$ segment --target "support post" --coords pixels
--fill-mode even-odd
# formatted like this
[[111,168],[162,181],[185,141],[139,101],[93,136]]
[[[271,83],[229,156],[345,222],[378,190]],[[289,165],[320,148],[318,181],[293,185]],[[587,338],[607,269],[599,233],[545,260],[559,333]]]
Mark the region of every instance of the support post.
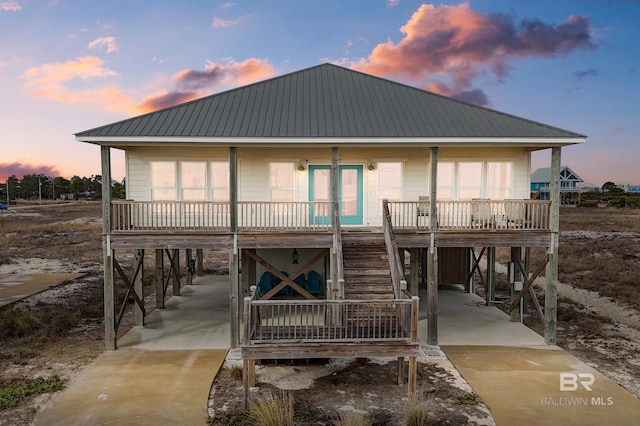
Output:
[[180,290],[181,286],[180,279],[180,272],[179,249],[172,249],[172,257],[171,261],[173,269],[172,280],[173,296],[180,296]]
[[[523,282],[523,277],[519,267],[514,267],[514,283],[511,284],[511,294],[510,300],[514,300],[517,295],[517,291],[515,288],[515,282]],[[516,265],[521,264],[522,255],[522,251],[521,247],[511,247],[511,261]],[[520,309],[520,303],[510,312],[510,318],[511,322],[519,322],[521,319],[522,313]]]
[[496,264],[496,247],[487,247],[486,254],[487,252],[487,268],[486,291],[486,302],[487,306],[493,306],[495,299],[495,292],[496,270],[495,266]]
[[560,178],[561,164],[561,147],[552,147],[550,179],[549,188],[551,204],[549,221],[550,231],[550,245],[548,250],[549,258],[546,269],[545,315],[545,342],[548,344],[556,344],[557,310],[558,259],[559,227]]
[[230,230],[233,238],[232,245],[232,249],[229,254],[229,291],[230,337],[230,345],[232,349],[240,347],[240,305],[243,301],[239,296],[239,289],[240,285],[239,278],[239,260],[238,237],[238,178],[237,147],[229,147],[229,154],[230,186]]
[[436,207],[437,201],[437,177],[438,147],[431,147],[430,176],[430,202],[429,206],[430,210],[429,214],[430,226],[430,245],[427,256],[427,324],[428,344],[433,345],[437,345],[437,339],[438,285],[438,263],[437,248],[435,245],[435,235],[437,232],[437,211]]
[[164,256],[163,249],[155,249],[155,276],[156,308],[159,309],[164,309],[165,305],[164,304]]
[[104,305],[105,345],[107,350],[115,350],[117,346],[117,340],[115,322],[115,289],[114,256],[115,252],[111,248],[110,236],[111,226],[111,172],[110,147],[106,146],[101,146],[101,175],[103,184],[102,187],[102,205],[103,227],[102,233],[103,237],[103,262],[104,266],[103,279]]
[[203,249],[196,249],[196,275],[201,278],[204,274],[203,273]]
[[[135,275],[134,282],[133,281],[134,290],[140,300],[144,302],[144,285],[143,281],[144,269],[144,249],[136,249],[134,256],[134,271],[139,269],[139,273]],[[144,326],[144,312],[136,303],[134,309],[135,315],[135,326]]]
[[411,295],[418,295],[419,289],[419,279],[420,281],[419,272],[419,263],[420,249],[416,248],[410,248],[410,272],[409,291]]
[[193,283],[193,278],[195,270],[195,262],[192,258],[192,249],[186,249],[185,252],[186,274],[186,285],[192,285]]

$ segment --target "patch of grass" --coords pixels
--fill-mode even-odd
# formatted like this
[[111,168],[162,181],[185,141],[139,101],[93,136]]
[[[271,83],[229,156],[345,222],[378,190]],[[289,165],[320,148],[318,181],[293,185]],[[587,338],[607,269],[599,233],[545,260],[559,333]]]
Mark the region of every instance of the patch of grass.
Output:
[[338,418],[333,423],[334,426],[370,426],[370,423],[367,419],[367,414],[362,412],[349,410],[348,411],[344,410],[345,411],[340,411]]
[[463,394],[454,398],[454,402],[459,405],[476,405],[480,403],[481,403],[481,401],[480,397],[476,394],[472,392],[467,392]]
[[250,408],[250,417],[256,426],[294,426],[294,407],[293,395],[290,393],[283,393],[278,396],[274,396],[269,394],[260,398],[259,403]]
[[229,368],[229,373],[232,380],[237,381],[242,381],[243,373],[243,368],[237,365],[234,365]]
[[55,392],[64,389],[64,384],[58,376],[54,376],[49,378],[38,377],[21,384],[10,384],[6,386],[0,387],[0,410],[4,410],[18,405],[22,401],[27,398],[46,393]]
[[403,411],[404,421],[407,426],[420,426],[429,425],[431,421],[430,417],[428,404],[423,398],[410,398],[405,405]]
[[45,305],[41,309],[25,310],[17,308],[0,310],[0,339],[11,338],[23,338],[27,337],[45,342],[61,335],[66,331],[78,325],[82,318],[82,312],[77,311],[73,312],[55,309],[53,307]]

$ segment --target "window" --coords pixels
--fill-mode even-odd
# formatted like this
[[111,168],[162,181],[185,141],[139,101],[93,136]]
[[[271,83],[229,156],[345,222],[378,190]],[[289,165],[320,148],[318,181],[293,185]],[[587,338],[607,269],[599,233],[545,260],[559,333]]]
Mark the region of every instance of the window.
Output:
[[295,163],[291,162],[269,162],[270,188],[270,201],[294,201],[294,185]]
[[476,198],[483,198],[482,189],[482,174],[483,164],[480,162],[462,162],[458,164],[458,200],[470,200]]
[[168,161],[154,161],[150,163],[151,175],[151,199],[154,201],[176,201],[176,163]]
[[512,163],[508,162],[487,162],[487,196],[491,199],[507,199],[511,197],[511,185]]
[[206,201],[206,162],[181,162],[181,181],[182,201]]
[[403,180],[403,164],[400,162],[378,162],[377,167],[378,209],[381,214],[382,200],[386,199],[390,201],[401,201],[403,190],[402,184]]
[[229,180],[230,180],[229,173],[229,163],[222,161],[215,161],[210,163],[211,171],[211,181],[212,201],[219,202],[228,202],[230,197]]
[[437,198],[440,200],[453,200],[454,194],[454,180],[455,172],[454,174],[455,163],[437,163]]

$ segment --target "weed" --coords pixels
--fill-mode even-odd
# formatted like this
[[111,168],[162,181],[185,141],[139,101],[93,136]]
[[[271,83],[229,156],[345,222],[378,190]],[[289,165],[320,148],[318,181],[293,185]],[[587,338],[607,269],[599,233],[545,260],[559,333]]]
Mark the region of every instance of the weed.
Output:
[[430,420],[429,410],[427,402],[423,399],[419,398],[410,398],[405,405],[403,412],[405,424],[408,426],[423,426],[429,424]]
[[0,410],[4,410],[18,405],[24,399],[45,393],[49,393],[58,391],[64,388],[64,384],[58,376],[54,376],[46,379],[41,377],[31,380],[30,380],[23,384],[11,384],[0,388]]
[[237,381],[241,381],[243,376],[243,371],[242,367],[235,365],[234,365],[229,368],[229,373],[232,380]]
[[476,405],[480,403],[481,401],[480,397],[476,394],[472,392],[467,392],[455,398],[454,397],[454,402],[459,405]]
[[359,411],[345,410],[340,412],[338,418],[333,422],[334,426],[368,426],[371,424],[367,419],[367,414]]
[[251,418],[256,426],[293,426],[294,422],[293,397],[291,393],[283,393],[279,396],[275,397],[271,394],[261,397],[257,405],[250,408]]

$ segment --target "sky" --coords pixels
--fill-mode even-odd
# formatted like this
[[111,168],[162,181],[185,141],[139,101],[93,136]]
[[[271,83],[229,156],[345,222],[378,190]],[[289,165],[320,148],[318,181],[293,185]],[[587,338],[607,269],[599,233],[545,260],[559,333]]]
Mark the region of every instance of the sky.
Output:
[[[73,134],[150,111],[322,63],[329,62],[586,135],[587,143],[562,148],[562,162],[587,182],[600,186],[607,181],[640,184],[640,100],[640,0],[486,0],[426,2],[405,0],[244,0],[231,1],[109,0],[0,0],[0,183],[10,175],[43,174],[52,177],[87,177],[101,173],[99,147],[76,141]],[[112,150],[112,175],[117,180],[124,178],[124,156],[121,151]],[[550,166],[549,149],[533,155],[532,169]]]

